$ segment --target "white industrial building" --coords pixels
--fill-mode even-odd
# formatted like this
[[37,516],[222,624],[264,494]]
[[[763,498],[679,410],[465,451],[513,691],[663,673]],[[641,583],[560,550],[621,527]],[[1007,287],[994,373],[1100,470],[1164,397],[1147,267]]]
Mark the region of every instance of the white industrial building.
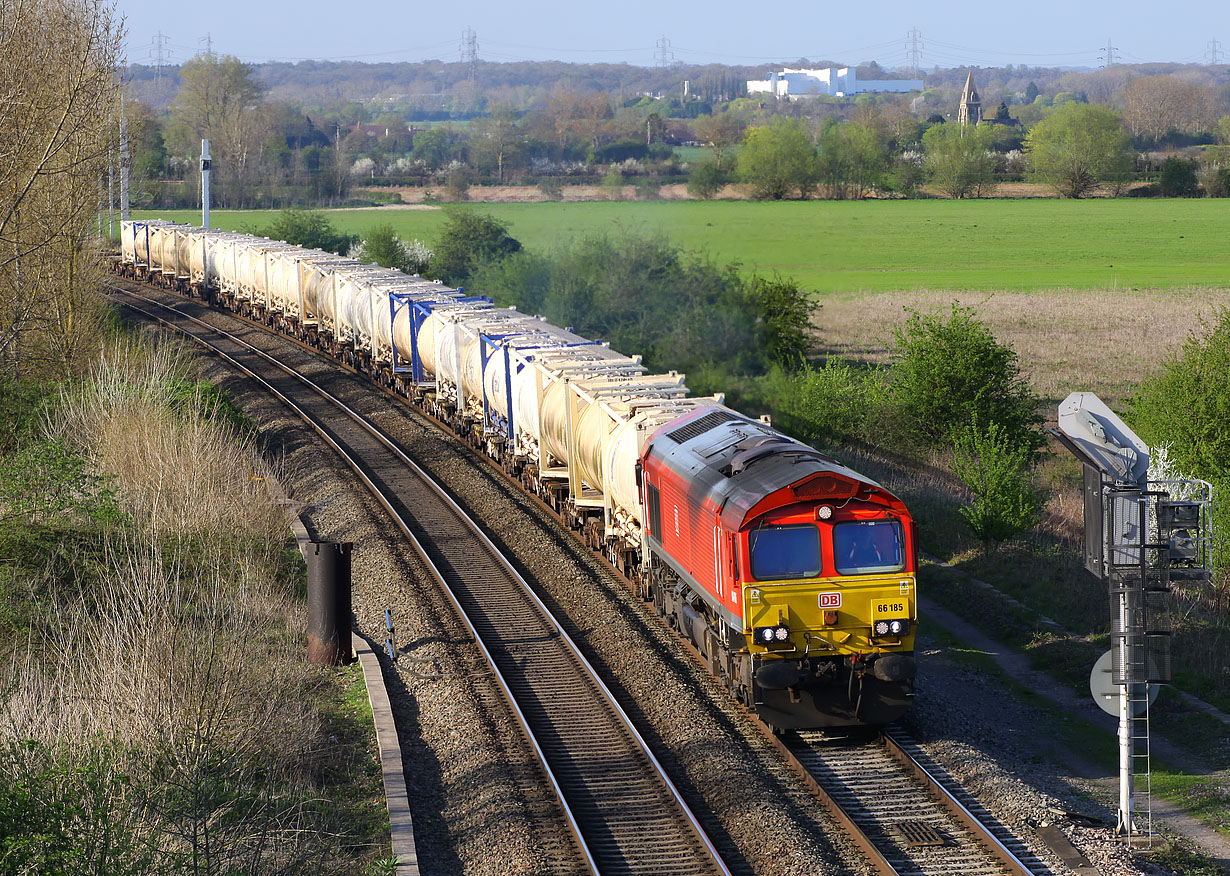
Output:
[[764,80],[747,80],[747,90],[749,95],[761,93],[792,99],[824,95],[835,96],[850,96],[862,93],[886,92],[891,93],[905,93],[924,90],[923,80],[866,80],[861,83],[857,81],[855,68],[833,68],[821,69],[785,69],[779,72],[770,72]]

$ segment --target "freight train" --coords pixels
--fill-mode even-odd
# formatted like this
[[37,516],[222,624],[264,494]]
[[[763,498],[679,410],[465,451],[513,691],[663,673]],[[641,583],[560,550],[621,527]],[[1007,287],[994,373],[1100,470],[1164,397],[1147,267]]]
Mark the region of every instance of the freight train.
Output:
[[722,397],[690,397],[680,373],[650,374],[639,358],[465,291],[360,261],[246,234],[213,231],[159,220],[123,222],[120,273],[204,299],[308,343],[406,397],[502,465],[509,475],[550,504],[591,547],[601,551],[693,646],[735,697],[775,729],[886,724],[903,714],[914,694],[917,536],[906,506],[887,489],[816,450],[724,405]]

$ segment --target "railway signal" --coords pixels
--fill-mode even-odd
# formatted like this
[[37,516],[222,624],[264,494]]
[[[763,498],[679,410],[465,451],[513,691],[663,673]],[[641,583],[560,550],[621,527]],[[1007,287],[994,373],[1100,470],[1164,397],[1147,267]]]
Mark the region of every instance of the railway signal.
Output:
[[[1120,794],[1116,833],[1131,838],[1142,833],[1136,817],[1135,776],[1143,773],[1147,794],[1149,769],[1149,706],[1157,692],[1150,687],[1171,682],[1170,633],[1167,599],[1173,581],[1201,582],[1209,580],[1211,565],[1211,485],[1204,480],[1150,478],[1149,447],[1093,393],[1075,392],[1060,403],[1058,429],[1049,429],[1084,465],[1084,567],[1107,585],[1112,605],[1112,643],[1107,667],[1095,666],[1090,685],[1099,706],[1118,716]],[[1108,708],[1107,695],[1117,688],[1118,709]],[[1147,833],[1152,833],[1151,811]]]

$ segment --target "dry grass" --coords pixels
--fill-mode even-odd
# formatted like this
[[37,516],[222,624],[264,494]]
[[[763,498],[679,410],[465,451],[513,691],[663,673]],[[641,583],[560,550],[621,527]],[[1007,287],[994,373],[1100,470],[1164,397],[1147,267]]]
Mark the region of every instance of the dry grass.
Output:
[[905,307],[927,311],[947,307],[954,301],[973,308],[1001,342],[1010,345],[1020,356],[1023,371],[1051,408],[1074,390],[1094,391],[1113,406],[1127,396],[1142,377],[1185,340],[1203,316],[1211,316],[1218,307],[1230,307],[1230,293],[1222,291],[1155,292],[1150,291],[1088,291],[967,293],[923,292],[870,293],[854,297],[829,297],[815,318],[823,354],[880,364],[886,362],[894,328],[905,321]]
[[50,431],[95,460],[100,470],[116,479],[124,511],[161,533],[247,534],[254,543],[281,545],[286,533],[285,513],[266,488],[266,478],[275,475],[249,438],[224,425],[206,403],[194,399],[186,412],[172,388],[192,381],[179,347],[166,342],[143,347],[124,342],[107,348],[92,369],[86,388],[66,395]]
[[134,782],[109,784],[103,821],[121,819],[160,862],[191,861],[195,873],[348,872],[355,863],[338,838],[351,836],[344,809],[321,798],[336,752],[320,750],[330,731],[321,705],[328,677],[302,660],[302,607],[294,597],[293,576],[283,554],[288,535],[284,512],[265,485],[270,469],[253,443],[204,409],[182,404],[168,387],[192,382],[176,347],[121,344],[107,350],[84,387],[66,396],[48,432],[69,441],[115,481],[126,520],[88,549],[58,561],[73,568],[50,569],[45,607],[32,625],[28,645],[0,684],[0,741],[36,740],[30,759],[49,751],[68,761],[69,775],[89,775],[101,749],[109,775],[130,774]]

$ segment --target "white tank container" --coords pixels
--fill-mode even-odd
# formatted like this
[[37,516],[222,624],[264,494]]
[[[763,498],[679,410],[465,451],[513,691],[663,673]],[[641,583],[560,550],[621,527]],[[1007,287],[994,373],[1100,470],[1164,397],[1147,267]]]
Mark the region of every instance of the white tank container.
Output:
[[160,271],[164,273],[173,273],[176,259],[174,226],[169,224],[163,225],[149,226],[151,269]]

